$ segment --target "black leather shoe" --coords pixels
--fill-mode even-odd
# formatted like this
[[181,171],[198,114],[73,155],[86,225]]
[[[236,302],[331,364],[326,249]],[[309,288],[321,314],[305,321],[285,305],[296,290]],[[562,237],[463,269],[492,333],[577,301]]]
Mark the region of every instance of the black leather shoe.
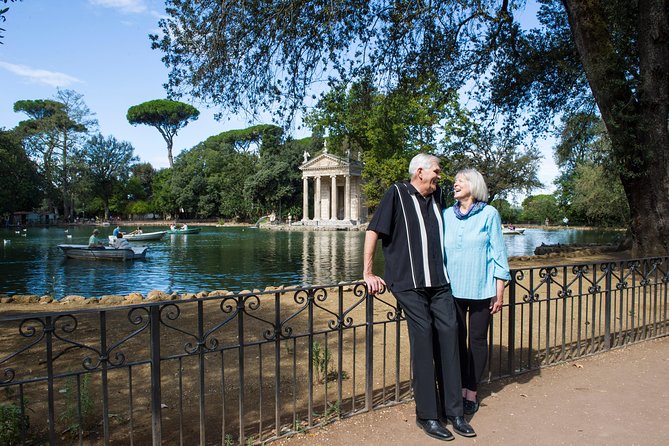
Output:
[[453,434],[447,429],[436,419],[424,419],[416,418],[416,424],[429,436],[436,439],[446,441],[450,441],[454,439]]
[[465,419],[463,416],[448,416],[447,419],[452,425],[455,432],[465,437],[473,437],[477,435],[474,430]]
[[479,402],[477,401],[471,401],[464,398],[463,399],[463,410],[465,415],[471,415],[477,412],[479,408]]

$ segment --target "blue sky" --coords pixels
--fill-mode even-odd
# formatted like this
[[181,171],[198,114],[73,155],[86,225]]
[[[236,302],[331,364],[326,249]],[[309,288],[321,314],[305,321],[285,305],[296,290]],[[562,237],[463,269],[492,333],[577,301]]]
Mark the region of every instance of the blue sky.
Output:
[[[102,133],[131,143],[141,160],[159,168],[168,166],[167,154],[164,141],[156,129],[146,126],[131,126],[125,118],[128,107],[147,101],[166,97],[162,86],[167,80],[168,70],[161,61],[162,52],[150,49],[149,34],[158,32],[158,21],[164,13],[164,0],[25,0],[9,4],[3,42],[0,46],[0,127],[12,128],[27,116],[13,111],[15,101],[26,99],[51,99],[55,97],[57,87],[70,89],[82,94],[85,102],[98,119]],[[199,119],[188,124],[175,138],[174,155],[222,131],[246,127],[250,124],[244,116],[232,116],[217,122],[213,117],[217,110],[207,108],[204,104],[193,103],[201,112]],[[557,174],[549,141],[538,144],[545,155],[539,178],[552,191],[552,180]],[[293,135],[299,138],[308,135],[304,132]]]

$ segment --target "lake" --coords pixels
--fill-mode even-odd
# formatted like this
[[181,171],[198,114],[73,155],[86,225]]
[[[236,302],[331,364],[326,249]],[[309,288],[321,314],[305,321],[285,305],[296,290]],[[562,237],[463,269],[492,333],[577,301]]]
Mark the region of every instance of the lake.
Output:
[[[58,299],[71,294],[89,297],[111,294],[126,294],[136,291],[145,294],[154,289],[170,292],[195,292],[221,289],[236,291],[282,285],[322,285],[361,279],[364,238],[364,231],[281,231],[236,227],[203,227],[201,234],[169,235],[157,242],[143,242],[150,247],[145,261],[126,262],[66,260],[56,245],[64,243],[87,243],[92,227],[70,228],[66,234],[65,228],[30,228],[23,235],[9,229],[0,229],[0,238],[6,240],[0,252],[0,294],[49,294]],[[607,243],[622,238],[623,232],[569,229],[547,230],[529,228],[523,235],[504,235],[508,256],[532,255],[535,247],[541,244],[572,243]],[[374,270],[380,274],[383,270],[383,258],[379,247]],[[101,236],[110,235],[113,228],[100,228]],[[147,231],[164,230],[168,228],[150,227]]]

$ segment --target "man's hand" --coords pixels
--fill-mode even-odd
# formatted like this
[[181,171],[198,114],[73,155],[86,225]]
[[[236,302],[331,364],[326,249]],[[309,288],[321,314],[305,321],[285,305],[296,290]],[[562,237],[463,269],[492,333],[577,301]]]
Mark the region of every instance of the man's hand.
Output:
[[368,274],[364,274],[363,278],[367,286],[368,292],[370,294],[376,294],[381,291],[385,288],[385,281],[381,277],[377,276],[372,273]]

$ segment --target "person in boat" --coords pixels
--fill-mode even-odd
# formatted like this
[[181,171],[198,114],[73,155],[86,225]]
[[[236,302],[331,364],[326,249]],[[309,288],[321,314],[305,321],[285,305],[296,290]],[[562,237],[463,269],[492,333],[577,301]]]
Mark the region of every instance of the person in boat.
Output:
[[89,238],[88,245],[89,248],[100,248],[105,246],[103,242],[103,240],[98,237],[99,233],[99,229],[94,229],[92,234]]
[[123,237],[123,233],[119,232],[115,241],[114,242],[113,247],[116,249],[129,249],[132,247],[127,239]]
[[187,224],[183,224],[185,225],[182,225],[181,230],[186,230],[188,229],[188,225]]
[[129,235],[138,235],[143,233],[142,228],[138,226],[136,230],[132,231]]
[[118,236],[120,232],[120,227],[118,224],[114,230],[113,230],[112,234],[114,237],[118,237]]
[[464,169],[456,174],[453,189],[456,203],[443,211],[444,217],[444,246],[447,270],[451,283],[458,321],[458,337],[464,413],[470,415],[478,410],[477,388],[486,367],[488,352],[488,330],[492,314],[498,313],[502,309],[505,282],[511,279],[503,235],[500,215],[494,207],[486,205],[489,198],[487,186],[481,174],[476,169]]
[[176,226],[173,224],[170,225],[170,230],[173,231],[175,231],[176,230]]

